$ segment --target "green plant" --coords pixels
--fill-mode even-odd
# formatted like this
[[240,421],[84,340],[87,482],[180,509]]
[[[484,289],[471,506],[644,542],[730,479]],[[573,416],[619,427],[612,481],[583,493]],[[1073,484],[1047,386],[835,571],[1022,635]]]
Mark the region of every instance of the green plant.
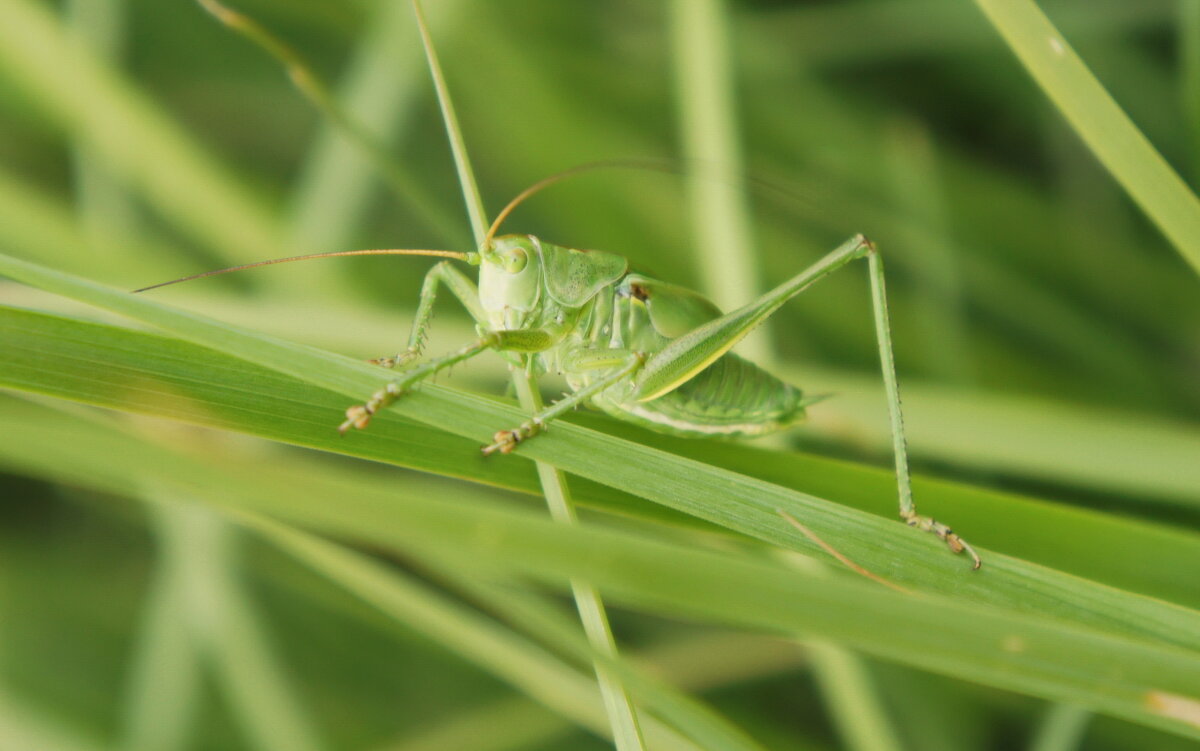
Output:
[[[1098,711],[1088,748],[1183,747],[1199,734],[1200,535],[1195,336],[1200,327],[1194,274],[1136,217],[1020,75],[973,75],[1006,59],[983,18],[952,3],[865,2],[775,10],[735,7],[717,23],[737,54],[746,162],[813,189],[809,202],[754,206],[763,282],[777,279],[842,235],[863,228],[889,251],[897,347],[916,460],[958,482],[915,478],[918,502],[970,534],[987,561],[979,574],[893,520],[887,471],[808,453],[663,438],[583,413],[527,446],[529,456],[567,473],[586,524],[562,530],[528,502],[542,491],[529,459],[483,460],[477,446],[524,416],[514,405],[460,386],[428,385],[380,417],[368,433],[337,438],[340,411],[379,386],[379,371],[357,360],[396,345],[407,320],[394,301],[416,300],[417,262],[298,267],[178,293],[191,312],[120,291],[223,262],[381,244],[462,246],[402,203],[375,214],[353,199],[371,184],[335,133],[310,154],[288,213],[277,208],[292,158],[269,149],[302,144],[284,124],[309,115],[266,57],[197,14],[175,20],[135,3],[141,84],[67,40],[63,19],[28,0],[0,5],[0,66],[13,119],[0,180],[0,274],[91,307],[69,307],[10,282],[0,290],[0,381],[6,388],[0,462],[13,473],[6,487],[3,592],[9,621],[0,655],[0,741],[17,748],[170,747],[366,748],[400,733],[400,748],[588,747],[566,724],[607,732],[588,663],[599,658],[634,695],[652,748],[828,747],[834,742],[811,688],[796,676],[796,647],[746,633],[833,640],[868,657],[848,664],[815,649],[831,709],[845,726],[875,722],[857,747],[981,748],[1003,723],[1034,734],[1041,706],[1013,694],[1057,701],[1041,740],[1068,748],[1083,731],[1075,705]],[[643,74],[662,54],[660,9],[622,5],[641,24],[544,1],[519,14],[489,4],[439,3],[433,23],[486,197],[506,196],[541,176],[581,161],[668,151],[672,132],[655,117],[672,81]],[[356,50],[341,101],[374,134],[409,125],[397,148],[435,214],[454,211],[452,173],[438,126],[405,4],[289,6],[261,1],[245,7],[322,70]],[[816,357],[839,368],[793,379],[843,393],[814,409],[814,427],[795,438],[806,448],[883,462],[887,413],[870,373],[870,316],[841,302],[867,299],[862,279],[831,280],[773,329],[783,374]],[[614,176],[566,185],[524,206],[514,221],[549,238],[624,252],[670,278],[697,283],[679,189],[668,179]],[[1162,39],[1173,5],[1111,3],[1081,15],[1069,6],[1050,6],[1065,39],[1121,71],[1112,84],[1171,162],[1187,158],[1196,127],[1137,106],[1170,79],[1136,34]],[[622,643],[665,659],[681,687],[705,690],[711,706],[589,650],[548,594],[583,576],[617,606]],[[780,548],[828,559],[777,512],[788,512],[861,564],[921,595],[895,593],[841,569],[776,554]],[[904,100],[944,89],[963,95],[982,80],[973,121]],[[77,198],[47,188],[57,148],[100,177],[81,181]],[[232,56],[250,97],[202,86],[221,55]],[[1020,145],[984,126],[997,111],[1030,118]],[[467,48],[497,64],[471,72],[451,62]],[[70,204],[126,207],[131,224],[108,226],[118,211],[76,212]],[[495,388],[500,379],[490,370],[461,373],[461,382]],[[250,108],[259,122],[222,130],[224,117]],[[438,318],[447,343],[462,339],[463,322]],[[252,162],[236,172],[205,141]],[[1026,139],[1044,133],[1052,157],[1040,160]],[[214,702],[195,677],[208,674],[226,699]],[[189,48],[184,27],[198,29],[208,53]],[[796,66],[791,49],[803,34],[807,65]],[[913,61],[962,59],[959,71]],[[60,142],[38,134],[47,123],[66,135]]]

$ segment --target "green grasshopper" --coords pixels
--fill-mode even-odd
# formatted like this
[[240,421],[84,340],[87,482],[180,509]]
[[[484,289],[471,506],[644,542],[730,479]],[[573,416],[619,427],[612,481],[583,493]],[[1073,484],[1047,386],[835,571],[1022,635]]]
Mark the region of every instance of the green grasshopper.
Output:
[[473,317],[480,337],[454,352],[406,369],[363,403],[349,408],[338,432],[366,428],[373,416],[434,374],[491,349],[518,366],[564,375],[571,392],[514,428],[498,431],[482,453],[508,453],[543,431],[555,419],[578,406],[588,403],[619,419],[657,431],[693,437],[760,435],[780,430],[803,419],[808,403],[801,391],[729,350],[786,302],[854,259],[868,261],[875,327],[889,407],[901,518],[910,526],[938,535],[955,553],[968,552],[977,570],[981,559],[949,526],[917,513],[912,497],[898,385],[895,373],[882,262],[873,244],[860,234],[848,240],[806,270],[737,310],[724,314],[701,293],[631,271],[627,259],[614,253],[557,246],[530,235],[495,235],[500,224],[521,200],[578,168],[540,182],[514,199],[497,217],[477,252],[403,249],[343,251],[264,261],[195,275],[143,289],[269,264],[323,257],[383,254],[441,256],[479,267],[478,284],[446,259],[426,274],[406,350],[371,362],[387,367],[405,366],[421,356],[439,287],[445,286]]

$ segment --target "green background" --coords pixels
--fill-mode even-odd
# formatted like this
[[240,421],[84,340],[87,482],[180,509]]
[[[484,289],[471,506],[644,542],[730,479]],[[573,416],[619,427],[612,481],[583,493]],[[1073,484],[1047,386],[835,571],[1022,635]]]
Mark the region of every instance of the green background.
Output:
[[[662,709],[671,692],[633,693],[665,727],[648,728],[652,748],[1189,748],[1200,735],[1200,643],[1200,307],[1196,200],[1186,186],[1200,174],[1200,2],[1043,2],[1061,37],[1048,37],[1028,4],[946,0],[723,3],[706,38],[698,3],[430,2],[431,29],[489,212],[538,179],[580,163],[621,158],[668,159],[699,178],[618,169],[572,179],[529,200],[505,225],[568,246],[602,248],[732,306],[795,274],[853,233],[866,232],[882,249],[920,509],[936,513],[984,550],[981,574],[895,522],[887,426],[865,270],[851,266],[783,308],[744,348],[806,391],[830,395],[801,427],[759,445],[666,439],[587,413],[537,441],[530,454],[566,469],[593,535],[549,527],[527,458],[479,459],[475,446],[518,414],[502,402],[506,373],[497,358],[459,368],[360,435],[337,439],[338,414],[380,381],[367,366],[278,343],[273,336],[358,360],[393,353],[406,338],[425,259],[341,259],[262,269],[133,297],[4,262],[0,301],[0,748],[601,749],[605,726],[562,582],[584,572],[611,594],[618,642],[717,711]],[[331,89],[379,149],[366,154],[296,90],[279,62],[190,2],[0,0],[0,253],[125,290],[220,266],[309,252],[375,247],[471,249],[471,229],[408,3],[246,0],[237,4]],[[857,561],[927,597],[903,597],[839,569],[774,512],[784,507]],[[429,352],[445,351],[473,335],[463,312],[441,301]],[[1072,48],[1128,116],[1127,122],[1069,61]],[[204,328],[164,309],[175,305],[227,323]],[[684,107],[710,98],[715,125]],[[782,558],[762,541],[814,557]]]

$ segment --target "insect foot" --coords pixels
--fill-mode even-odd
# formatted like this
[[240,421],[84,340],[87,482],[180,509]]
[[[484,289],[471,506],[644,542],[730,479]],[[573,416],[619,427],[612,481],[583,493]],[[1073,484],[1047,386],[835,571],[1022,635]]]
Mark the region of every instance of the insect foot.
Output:
[[515,429],[498,431],[494,435],[492,444],[482,447],[481,451],[485,455],[490,455],[497,452],[504,454],[510,453],[523,441],[536,435],[542,431],[544,425],[539,421],[528,421]]
[[981,565],[981,559],[971,546],[948,526],[929,517],[912,514],[906,515],[902,514],[902,518],[908,526],[924,531],[931,532],[943,540],[954,553],[961,553],[966,552],[973,560],[973,570],[979,569]]
[[400,366],[406,365],[419,357],[419,351],[413,348],[410,348],[404,352],[393,357],[384,357],[367,360],[368,363],[391,369]]
[[403,395],[404,391],[397,383],[389,383],[385,388],[378,391],[365,403],[348,408],[345,413],[346,419],[338,428],[339,435],[343,435],[352,428],[359,430],[365,429],[370,422],[372,417],[381,409],[387,406]]

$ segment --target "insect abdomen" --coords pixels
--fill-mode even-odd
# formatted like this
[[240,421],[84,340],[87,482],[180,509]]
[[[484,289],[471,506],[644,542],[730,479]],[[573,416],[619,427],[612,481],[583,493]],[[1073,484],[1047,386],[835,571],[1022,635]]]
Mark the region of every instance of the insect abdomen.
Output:
[[736,435],[758,435],[778,430],[804,418],[804,403],[801,391],[736,355],[727,354],[674,390],[648,402],[614,402],[601,394],[595,401],[598,406],[616,416],[641,422],[654,429],[690,436]]

